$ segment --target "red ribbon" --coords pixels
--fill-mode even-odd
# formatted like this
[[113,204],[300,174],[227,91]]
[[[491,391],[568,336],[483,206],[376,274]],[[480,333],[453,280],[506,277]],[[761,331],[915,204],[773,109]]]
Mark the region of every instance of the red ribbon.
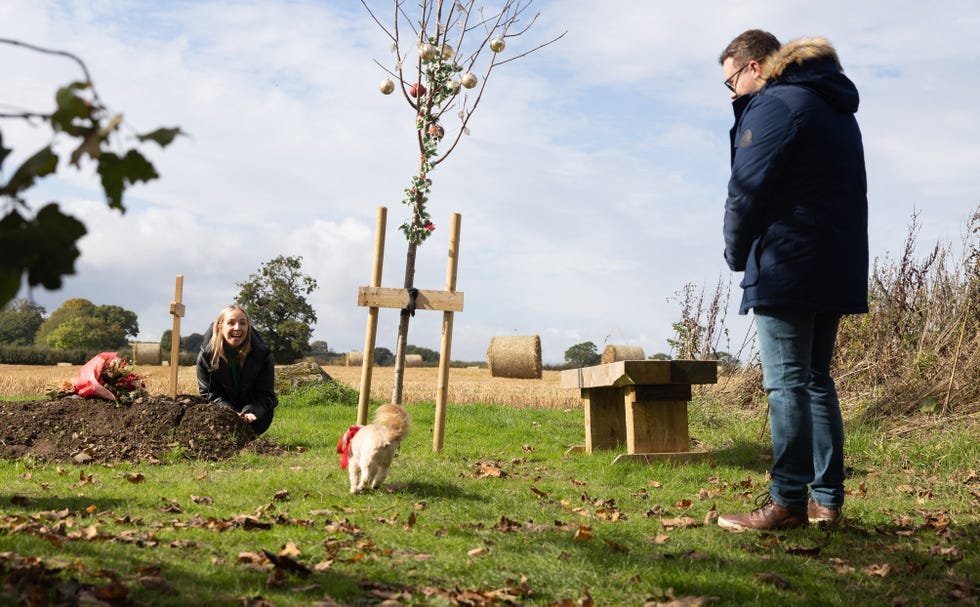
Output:
[[351,427],[344,433],[339,441],[336,449],[337,453],[341,454],[340,463],[341,469],[347,469],[349,463],[350,443],[352,439],[361,427],[356,425]]

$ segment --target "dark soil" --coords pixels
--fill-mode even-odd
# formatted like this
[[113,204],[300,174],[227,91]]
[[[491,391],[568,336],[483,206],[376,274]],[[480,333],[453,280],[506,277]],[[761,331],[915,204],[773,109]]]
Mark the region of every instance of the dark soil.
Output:
[[266,439],[257,439],[252,429],[231,410],[208,402],[198,396],[178,395],[176,401],[164,396],[147,396],[125,405],[98,399],[70,398],[27,402],[0,402],[0,459],[18,459],[26,457],[41,461],[85,463],[132,462],[160,463],[188,458],[211,460],[228,459],[247,449],[273,453],[277,446]]

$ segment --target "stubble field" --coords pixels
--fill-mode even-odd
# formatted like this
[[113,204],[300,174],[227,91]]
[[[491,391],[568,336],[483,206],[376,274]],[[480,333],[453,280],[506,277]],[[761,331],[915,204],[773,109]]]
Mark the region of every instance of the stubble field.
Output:
[[[488,369],[474,368],[451,368],[449,379],[448,402],[456,404],[488,403],[509,405],[518,407],[567,408],[581,407],[579,391],[559,388],[559,371],[544,371],[541,380],[492,378]],[[80,366],[42,366],[0,365],[0,399],[31,397],[43,398],[46,390],[60,382],[73,379],[78,373]],[[403,386],[403,403],[435,402],[438,378],[438,368],[406,368]],[[170,367],[141,365],[135,368],[136,372],[146,376],[146,387],[150,394],[159,395],[169,393]],[[385,401],[390,399],[393,386],[393,367],[378,367],[373,370],[371,386],[371,399]],[[360,389],[361,367],[323,366],[324,370],[334,379],[355,389]],[[178,368],[177,394],[198,394],[194,366]]]

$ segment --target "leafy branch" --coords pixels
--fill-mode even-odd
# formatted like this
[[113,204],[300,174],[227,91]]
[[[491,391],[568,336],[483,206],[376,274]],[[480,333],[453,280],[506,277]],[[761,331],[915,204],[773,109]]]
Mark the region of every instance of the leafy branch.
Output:
[[[88,232],[82,222],[62,212],[56,202],[50,202],[35,213],[25,199],[26,192],[40,180],[57,172],[60,159],[54,148],[59,139],[75,140],[68,158],[69,164],[78,170],[86,157],[94,162],[109,207],[125,213],[123,197],[126,188],[140,182],[147,182],[159,177],[154,167],[137,148],[125,146],[119,133],[123,120],[122,114],[111,112],[98,95],[87,67],[78,56],[66,51],[51,49],[7,38],[0,38],[0,44],[70,59],[79,66],[83,79],[60,87],[55,93],[55,110],[48,112],[28,110],[0,113],[0,120],[22,120],[34,126],[46,123],[52,129],[53,139],[19,165],[5,183],[0,182],[0,203],[6,212],[0,221],[0,307],[15,297],[25,273],[29,287],[40,285],[51,291],[62,287],[62,276],[74,274],[74,263],[80,254],[76,243]],[[139,144],[151,141],[165,148],[183,131],[175,127],[157,129],[134,137]],[[0,169],[13,150],[5,147],[0,131]]]

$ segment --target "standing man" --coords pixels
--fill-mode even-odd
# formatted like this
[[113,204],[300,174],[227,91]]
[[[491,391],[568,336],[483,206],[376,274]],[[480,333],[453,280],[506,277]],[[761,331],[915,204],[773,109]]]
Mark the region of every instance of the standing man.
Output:
[[753,309],[769,411],[773,450],[770,490],[759,507],[749,513],[719,516],[719,525],[730,530],[770,530],[800,527],[810,522],[833,525],[839,521],[844,495],[843,422],[830,367],[841,315],[867,312],[868,252],[866,177],[862,138],[855,116],[860,99],[856,87],[844,74],[834,47],[824,38],[803,38],[781,46],[771,33],[750,29],[734,39],[720,56],[726,84],[732,94],[736,123],[731,132],[732,166],[724,217],[725,258],[732,271],[743,272],[741,314]]

